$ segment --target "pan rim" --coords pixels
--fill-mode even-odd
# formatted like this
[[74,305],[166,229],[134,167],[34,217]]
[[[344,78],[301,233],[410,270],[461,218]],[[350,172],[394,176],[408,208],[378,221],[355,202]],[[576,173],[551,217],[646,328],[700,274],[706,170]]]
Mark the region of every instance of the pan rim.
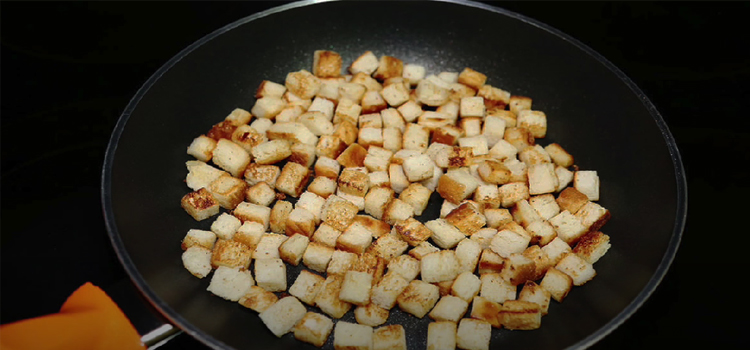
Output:
[[[157,70],[139,89],[124,110],[114,128],[105,153],[101,177],[101,199],[106,229],[117,257],[133,283],[152,305],[164,318],[207,346],[214,349],[232,349],[228,345],[199,329],[165,303],[148,285],[138,270],[124,247],[124,243],[116,226],[111,197],[112,169],[119,140],[132,113],[157,80],[183,58],[199,47],[222,34],[239,26],[276,13],[305,6],[338,0],[304,0],[275,7],[234,21],[206,35],[180,51]],[[506,16],[534,26],[570,43],[602,64],[619,78],[640,100],[656,123],[666,144],[675,171],[677,206],[675,214],[675,222],[666,252],[650,279],[634,299],[616,316],[587,337],[568,347],[568,349],[584,349],[591,346],[609,334],[633,315],[655,291],[668,271],[677,253],[685,226],[687,213],[687,181],[680,153],[674,138],[662,116],[644,92],[623,72],[603,56],[580,41],[547,24],[514,12],[494,6],[467,0],[437,0],[437,1],[481,9]]]

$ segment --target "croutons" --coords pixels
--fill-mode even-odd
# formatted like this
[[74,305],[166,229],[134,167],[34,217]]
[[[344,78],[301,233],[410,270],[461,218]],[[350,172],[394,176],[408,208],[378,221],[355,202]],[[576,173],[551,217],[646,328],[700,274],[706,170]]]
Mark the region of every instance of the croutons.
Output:
[[323,208],[322,215],[323,221],[335,229],[341,231],[346,230],[353,221],[358,212],[358,207],[354,204],[336,195],[332,195],[327,198]]
[[196,229],[190,229],[182,240],[181,247],[184,251],[191,247],[196,246],[204,248],[209,250],[212,250],[217,239],[217,235],[213,231],[209,231]]
[[296,198],[304,191],[310,176],[310,172],[308,168],[297,163],[287,162],[283,168],[276,182],[276,189],[283,193]]
[[586,195],[590,201],[595,201],[599,200],[599,178],[597,172],[589,170],[587,171],[580,170],[575,172],[574,178],[573,180],[575,189]]
[[335,324],[333,345],[335,350],[372,350],[373,334],[373,328],[370,326],[363,325],[342,321],[340,321]]
[[550,268],[545,275],[540,284],[541,287],[550,293],[551,297],[558,302],[562,302],[568,294],[573,286],[573,282],[571,277],[555,268]]
[[278,301],[278,297],[273,293],[267,291],[260,287],[256,286],[251,286],[245,294],[240,298],[238,302],[243,306],[259,313],[264,311],[272,305]]
[[365,305],[369,302],[373,276],[370,273],[357,271],[347,271],[344,275],[344,279],[342,283],[341,289],[339,292],[339,299],[360,306]]
[[409,182],[416,182],[426,180],[433,176],[433,163],[429,156],[425,154],[420,154],[420,155],[408,158],[404,160],[403,167],[404,172]]
[[258,118],[272,119],[281,112],[281,111],[286,105],[285,101],[281,98],[277,97],[263,97],[258,99],[257,99],[254,105],[251,110],[251,113]]
[[500,186],[498,190],[501,198],[501,207],[508,208],[512,206],[517,202],[521,200],[529,198],[529,188],[525,182],[512,182]]
[[459,168],[459,169],[448,171],[440,178],[436,191],[441,195],[441,197],[455,204],[459,204],[463,200],[469,197],[479,185],[478,181],[470,174],[466,168]]
[[529,166],[527,174],[529,185],[529,195],[536,195],[555,192],[558,185],[557,177],[554,170],[555,168],[553,164],[549,163],[544,163],[540,164],[536,164]]
[[323,78],[333,78],[341,76],[341,70],[343,62],[341,57],[337,52],[322,50],[317,50],[314,52],[313,69],[313,74],[318,77]]
[[381,325],[386,322],[389,316],[389,310],[380,307],[372,303],[369,303],[366,305],[355,307],[354,314],[357,323],[373,327]]
[[538,304],[528,301],[516,300],[512,300],[506,302],[502,305],[498,314],[498,318],[501,325],[507,329],[514,330],[527,330],[538,329],[541,325],[541,316],[542,318],[541,308]]
[[302,260],[305,265],[310,269],[321,273],[325,272],[334,252],[333,248],[321,243],[315,242],[310,242],[307,248],[303,254]]
[[281,98],[286,91],[286,86],[267,80],[263,80],[257,89],[255,95],[256,98],[269,97],[276,97]]
[[245,198],[248,202],[259,205],[264,206],[269,206],[276,198],[276,193],[272,187],[265,182],[261,182],[249,187],[245,191]]
[[387,261],[389,261],[394,258],[403,254],[408,248],[409,244],[401,239],[400,239],[398,235],[386,234],[379,237],[376,241],[372,243],[372,248],[376,254]]
[[558,237],[569,244],[575,244],[582,235],[586,233],[586,229],[579,218],[568,211],[564,210],[559,214],[549,219],[548,222],[552,225],[556,232]]
[[289,294],[290,294],[306,304],[313,306],[314,305],[314,301],[321,289],[326,279],[307,270],[302,270],[292,285],[289,289]]
[[361,72],[370,75],[378,69],[379,65],[379,60],[371,51],[367,51],[353,61],[351,65],[348,70],[353,74],[356,74]]
[[285,234],[288,236],[299,234],[309,237],[314,233],[316,221],[314,214],[303,208],[298,206],[298,207],[292,210],[287,217],[285,225]]
[[609,210],[594,202],[588,202],[574,215],[581,220],[582,225],[586,228],[587,232],[597,231],[610,219],[611,215]]
[[185,179],[186,185],[193,190],[196,191],[207,186],[215,180],[224,175],[229,175],[228,173],[205,163],[201,161],[197,161],[187,161],[186,164],[188,170],[188,174]]
[[266,133],[269,140],[276,140],[278,139],[285,140],[291,143],[298,142],[312,145],[316,145],[318,141],[318,137],[309,130],[304,124],[296,122],[289,122],[281,123],[277,122],[269,127]]
[[301,234],[295,234],[288,239],[283,242],[278,248],[281,259],[290,264],[296,266],[298,265],[302,258],[303,254],[306,250],[309,243],[309,237]]
[[310,184],[307,189],[309,192],[313,193],[322,198],[326,199],[337,191],[337,182],[329,177],[319,176],[314,178]]
[[429,314],[429,317],[436,321],[444,321],[457,322],[461,319],[468,309],[468,302],[460,298],[449,295],[441,297]]
[[485,83],[487,79],[486,75],[483,74],[472,69],[467,67],[459,74],[457,82],[468,86],[474,89],[480,89]]
[[461,349],[468,350],[488,350],[489,348],[492,329],[490,323],[481,320],[469,318],[465,318],[460,321],[456,333],[456,346]]
[[454,350],[456,347],[456,336],[457,324],[453,322],[441,321],[439,322],[432,322],[428,324],[427,339],[427,350]]
[[517,113],[517,126],[528,129],[531,134],[536,138],[543,138],[546,136],[547,128],[547,121],[545,113],[541,111],[522,110]]
[[468,239],[464,239],[456,246],[455,253],[459,263],[459,272],[467,271],[472,272],[476,269],[482,250],[480,244],[473,240]]
[[541,315],[547,315],[551,297],[549,292],[533,281],[527,281],[524,285],[520,293],[519,292],[518,300],[523,301],[532,302],[539,305]]
[[367,150],[363,147],[355,143],[350,144],[336,159],[342,167],[346,168],[349,167],[364,167],[364,160],[367,155]]
[[286,229],[286,222],[289,215],[293,209],[293,205],[289,202],[280,200],[276,202],[271,210],[269,218],[269,222],[270,230],[275,233],[285,233]]
[[516,286],[503,279],[499,273],[487,273],[480,276],[481,281],[480,296],[484,297],[491,301],[502,304],[508,300],[516,300]]
[[412,206],[409,204],[397,198],[394,198],[387,203],[383,211],[383,215],[382,220],[391,225],[395,224],[399,221],[408,219],[414,215]]
[[274,165],[260,165],[254,162],[249,164],[245,171],[244,176],[247,183],[251,186],[255,185],[260,182],[265,182],[272,187],[275,187],[275,184],[281,171],[279,167]]
[[358,222],[354,222],[347,227],[337,239],[336,248],[342,250],[362,255],[372,242],[372,236],[369,230],[368,230]]
[[425,256],[421,259],[421,265],[420,269],[421,279],[426,282],[432,283],[437,282],[450,281],[454,280],[459,273],[460,265],[454,250],[441,250],[441,251],[429,254]]
[[465,238],[464,234],[454,226],[444,219],[435,219],[425,223],[425,225],[432,233],[431,237],[437,246],[444,249],[450,249],[456,246],[459,242]]
[[285,86],[288,90],[288,91],[302,99],[312,99],[318,91],[321,84],[320,79],[304,69],[299,71],[287,74],[285,82]]
[[369,189],[369,178],[367,170],[364,168],[350,168],[352,167],[343,169],[343,170],[338,178],[338,190],[344,193],[350,194],[355,196],[364,197]]
[[265,258],[263,259],[256,259],[254,263],[254,268],[256,283],[258,286],[270,292],[276,292],[285,291],[287,288],[286,267],[283,261],[277,258]]
[[501,324],[498,318],[498,314],[501,308],[501,304],[492,301],[484,297],[475,296],[472,301],[471,318],[485,321],[495,328],[501,328]]
[[454,226],[465,235],[471,235],[486,225],[486,219],[482,214],[473,204],[466,202],[451,211],[445,218],[445,220]]
[[312,312],[307,312],[297,324],[295,325],[293,330],[295,339],[308,343],[318,347],[322,347],[333,329],[334,325],[331,319],[321,314]]
[[216,145],[212,152],[212,161],[220,168],[227,171],[235,177],[240,177],[243,173],[245,169],[250,162],[250,155],[239,145],[227,139],[219,139]]
[[573,252],[590,264],[594,264],[603,256],[604,256],[611,246],[609,236],[598,231],[592,232],[582,236],[573,250]]
[[440,296],[439,293],[439,288],[436,286],[421,280],[413,280],[396,299],[400,309],[419,318],[424,317],[433,307],[437,302]]
[[247,292],[254,283],[253,277],[250,272],[240,267],[233,267],[219,266],[214,272],[207,290],[211,293],[224,299],[236,302]]
[[212,152],[216,146],[216,142],[215,140],[204,135],[201,135],[193,140],[191,144],[187,147],[187,154],[190,155],[203,162],[207,162],[210,161],[213,155]]
[[571,277],[574,285],[580,286],[591,280],[596,274],[592,264],[589,263],[576,254],[570,253],[562,258],[555,266],[556,269]]
[[182,253],[181,257],[184,267],[193,275],[199,278],[205,278],[212,270],[211,260],[212,254],[211,250],[201,246],[197,245],[188,248]]
[[229,209],[234,209],[245,197],[245,191],[248,186],[246,182],[241,179],[230,176],[227,174],[222,174],[208,185],[207,189],[222,208]]
[[270,331],[279,338],[285,334],[290,332],[294,327],[305,315],[307,311],[303,304],[296,298],[292,296],[288,296],[281,299],[259,314],[260,318]]
[[181,201],[181,205],[184,210],[197,221],[201,221],[219,213],[220,206],[217,200],[204,188],[199,189],[199,190],[189,193],[182,197]]
[[406,339],[406,334],[403,326],[395,324],[396,325],[388,325],[375,329],[373,333],[372,346],[373,350],[407,350]]

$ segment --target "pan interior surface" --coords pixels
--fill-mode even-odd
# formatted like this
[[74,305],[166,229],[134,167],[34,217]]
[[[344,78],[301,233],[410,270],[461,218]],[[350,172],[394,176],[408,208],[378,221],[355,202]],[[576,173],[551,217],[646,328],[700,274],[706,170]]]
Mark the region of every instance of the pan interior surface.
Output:
[[[196,222],[181,209],[179,199],[190,190],[184,183],[187,145],[237,107],[251,110],[255,90],[263,79],[283,83],[288,72],[312,68],[312,52],[322,49],[340,52],[346,65],[367,50],[425,66],[428,74],[472,68],[489,76],[487,83],[518,95],[533,97],[533,109],[544,111],[548,118],[548,134],[539,144],[559,143],[572,154],[581,170],[597,170],[601,181],[601,204],[614,215],[602,231],[611,236],[612,248],[595,266],[598,276],[583,287],[574,287],[563,303],[552,302],[539,330],[528,332],[493,330],[492,347],[555,349],[586,346],[639,306],[645,289],[654,287],[654,276],[674,254],[676,224],[684,213],[683,192],[673,159],[674,154],[656,116],[645,101],[606,64],[579,47],[544,28],[511,15],[454,3],[432,2],[328,2],[305,6],[292,6],[282,11],[244,21],[232,29],[209,36],[166,66],[144,87],[142,97],[132,102],[112,141],[105,168],[103,195],[108,224],[119,255],[141,290],[170,320],[211,347],[295,349],[315,347],[295,340],[290,334],[278,339],[266,329],[255,312],[207,293],[210,276],[200,281],[182,268],[180,241],[189,229],[209,229],[212,219]],[[406,329],[409,349],[425,349],[428,318],[417,319],[394,308],[386,324],[401,323]],[[434,198],[423,218],[437,217],[439,202]],[[288,268],[289,287],[302,268]],[[342,320],[354,322],[351,312]],[[331,348],[332,335],[326,347]]]

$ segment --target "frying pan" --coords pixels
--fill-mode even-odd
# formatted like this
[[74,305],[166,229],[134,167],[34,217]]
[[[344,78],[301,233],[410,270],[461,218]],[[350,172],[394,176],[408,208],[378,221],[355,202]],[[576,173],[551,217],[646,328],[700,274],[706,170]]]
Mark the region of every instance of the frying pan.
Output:
[[[268,331],[254,312],[206,292],[209,278],[197,279],[182,268],[180,241],[190,228],[208,229],[212,220],[194,221],[180,208],[179,199],[190,190],[184,185],[186,148],[192,138],[204,133],[236,107],[251,109],[255,89],[263,79],[283,83],[287,72],[311,68],[313,50],[324,49],[340,52],[346,64],[367,50],[424,65],[429,73],[459,71],[468,66],[489,76],[488,84],[534,99],[534,108],[547,113],[549,133],[540,143],[559,143],[574,155],[579,168],[597,170],[601,180],[601,204],[614,215],[603,231],[611,236],[612,248],[595,266],[598,276],[582,287],[574,287],[564,303],[553,302],[538,331],[493,330],[491,347],[549,349],[589,347],[627,319],[648,298],[668,269],[678,247],[686,216],[686,184],[679,154],[667,126],[646,96],[616,67],[578,41],[546,25],[502,9],[472,2],[305,2],[289,4],[247,17],[220,29],[189,46],[160,68],[142,87],[124,111],[113,133],[103,166],[102,199],[109,234],[121,262],[146,299],[173,325],[215,349],[273,348],[278,349],[313,348],[287,335],[279,339]],[[395,308],[386,324],[401,323],[406,329],[409,349],[425,349],[428,318],[418,320]],[[435,197],[421,219],[429,220],[439,215]],[[301,268],[287,268],[290,286]],[[351,311],[342,320],[354,321]],[[332,348],[332,335],[324,347]]]

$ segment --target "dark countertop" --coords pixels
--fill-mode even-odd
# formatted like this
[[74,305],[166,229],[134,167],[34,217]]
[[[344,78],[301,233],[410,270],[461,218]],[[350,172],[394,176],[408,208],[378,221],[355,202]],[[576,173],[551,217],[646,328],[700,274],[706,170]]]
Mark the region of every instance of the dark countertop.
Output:
[[[1,52],[2,90],[2,199],[0,324],[57,311],[67,296],[87,280],[107,290],[136,323],[151,324],[136,309],[141,301],[137,298],[108,241],[100,201],[100,177],[105,148],[118,117],[137,90],[159,67],[185,47],[223,25],[275,5],[271,3],[241,2],[203,3],[28,3],[2,2]],[[750,341],[742,334],[748,326],[741,283],[748,231],[745,219],[749,195],[750,119],[744,116],[750,78],[750,56],[747,51],[749,3],[561,3],[513,2],[496,4],[548,24],[576,38],[602,54],[631,78],[650,98],[669,126],[682,155],[688,179],[689,215],[680,250],[663,282],[637,313],[594,347],[595,349],[660,349],[681,342],[701,347],[748,348]],[[167,349],[204,349],[202,345],[183,333],[162,348]]]

